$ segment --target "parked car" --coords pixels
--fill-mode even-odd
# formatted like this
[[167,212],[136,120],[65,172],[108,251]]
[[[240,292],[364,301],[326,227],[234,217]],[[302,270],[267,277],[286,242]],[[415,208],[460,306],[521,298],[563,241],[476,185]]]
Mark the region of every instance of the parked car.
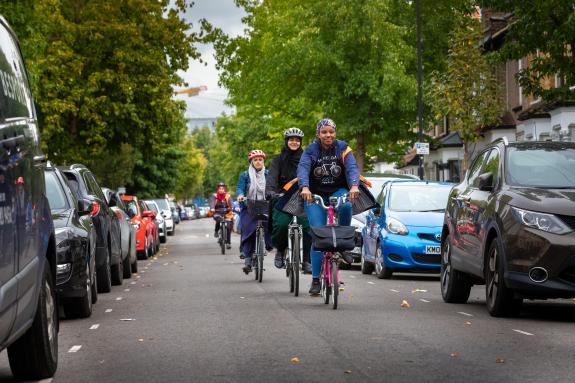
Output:
[[58,169],[49,165],[45,171],[46,195],[50,205],[55,229],[57,256],[57,265],[56,288],[60,302],[67,318],[82,318],[91,317],[93,305],[97,301],[96,268],[96,231],[91,219],[92,206],[89,201],[76,199],[70,189],[65,178]]
[[[40,150],[37,117],[24,63],[16,37],[4,19],[0,15],[0,70],[2,74],[0,97],[0,293],[0,352],[7,347],[10,366],[15,379],[36,380],[52,377],[57,370],[58,358],[58,336],[59,320],[56,295],[56,269],[57,261],[54,229],[48,202],[45,196],[44,165],[46,158]],[[8,83],[11,90],[5,90]]]
[[144,201],[140,200],[139,202],[142,206],[144,212],[150,212],[145,214],[144,213],[144,218],[152,228],[152,254],[156,254],[160,248],[160,244],[159,231],[160,225],[157,219],[157,212],[153,211],[151,207]]
[[167,240],[167,232],[166,223],[165,219],[161,213],[158,204],[153,200],[145,200],[146,205],[147,205],[149,210],[155,213],[154,218],[157,224],[157,232],[159,241],[156,250],[159,250],[159,243],[165,243]]
[[172,214],[172,218],[173,218],[175,224],[179,224],[181,220],[180,217],[177,207],[176,203],[172,201],[169,202],[170,206],[170,209]]
[[193,219],[188,215],[188,211],[187,208],[183,207],[181,207],[179,213],[181,220],[188,220]]
[[132,223],[136,230],[136,249],[137,257],[141,259],[146,259],[154,254],[154,235],[155,226],[151,220],[152,212],[148,210],[146,206],[135,196],[123,195],[120,197],[126,206],[128,214],[131,218]]
[[374,270],[378,278],[390,279],[394,271],[439,272],[440,264],[442,223],[448,197],[453,184],[440,182],[408,180],[410,181],[389,181],[384,185],[380,196],[381,208],[370,211],[367,216],[365,226],[362,232],[363,240],[361,269],[363,274],[371,274]]
[[153,200],[156,204],[164,220],[166,228],[166,234],[170,236],[174,235],[175,231],[175,225],[171,210],[169,201],[164,198],[156,199]]
[[120,240],[123,263],[123,277],[126,279],[131,278],[132,273],[136,273],[138,269],[136,249],[136,230],[127,211],[127,208],[119,193],[108,188],[101,188],[104,194],[107,202],[118,218],[120,227]]
[[88,200],[92,205],[92,217],[97,235],[96,260],[98,293],[105,293],[110,292],[112,284],[120,286],[123,282],[123,261],[120,242],[120,226],[118,217],[108,205],[105,196],[91,171],[86,166],[79,164],[75,164],[70,166],[60,168],[66,177],[71,190],[77,199]]
[[486,284],[486,307],[492,316],[513,316],[520,311],[523,299],[572,298],[575,294],[575,143],[555,142],[531,142],[509,143],[503,139],[491,144],[478,155],[472,163],[463,181],[452,190],[445,215],[442,236],[441,290],[444,301],[451,303],[466,303],[472,284]]
[[[378,201],[381,205],[381,198],[378,198],[381,194],[383,186],[386,182],[393,180],[410,179],[418,179],[418,177],[410,175],[405,175],[389,173],[377,173],[375,174],[369,174],[366,176],[367,184],[367,188]],[[356,247],[352,250],[347,252],[346,253],[354,258],[354,262],[358,263],[361,262],[361,249],[363,244],[362,239],[362,230],[365,225],[368,211],[352,216],[351,225],[356,227],[355,243]],[[350,264],[343,263],[341,268],[350,268]]]

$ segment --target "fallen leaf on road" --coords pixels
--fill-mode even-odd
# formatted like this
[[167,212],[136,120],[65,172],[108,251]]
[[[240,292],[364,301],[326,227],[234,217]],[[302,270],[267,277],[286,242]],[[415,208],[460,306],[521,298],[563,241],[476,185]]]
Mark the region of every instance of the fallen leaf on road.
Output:
[[298,363],[300,362],[300,358],[296,357],[292,357],[294,358],[291,358],[291,362],[294,363]]
[[411,291],[413,292],[411,293],[417,293],[421,292],[424,293],[428,292],[428,290],[422,289],[416,289]]
[[470,321],[466,321],[465,320],[464,325],[469,326],[471,326],[472,323]]
[[143,342],[145,340],[141,338],[137,340],[140,342]]
[[505,363],[505,359],[503,358],[496,358],[496,363],[501,364]]
[[345,370],[344,373],[347,374],[351,374],[352,372],[352,370]]
[[401,307],[404,308],[409,308],[412,306],[405,300],[403,300],[401,304]]
[[457,352],[453,352],[455,353],[451,353],[450,356],[454,358],[458,357],[459,356]]

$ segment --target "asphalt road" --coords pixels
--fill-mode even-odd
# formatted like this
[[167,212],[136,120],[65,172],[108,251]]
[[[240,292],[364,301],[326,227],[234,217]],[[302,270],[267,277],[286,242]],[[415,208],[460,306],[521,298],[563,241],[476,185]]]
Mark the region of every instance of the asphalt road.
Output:
[[[92,318],[80,320],[61,320],[59,368],[53,382],[434,382],[575,382],[575,301],[527,302],[519,319],[497,319],[489,316],[485,307],[483,286],[474,287],[468,305],[453,305],[442,303],[438,277],[406,275],[396,276],[391,280],[380,280],[372,275],[362,275],[358,270],[342,271],[345,288],[340,297],[340,308],[334,311],[319,299],[303,294],[297,298],[289,293],[285,272],[273,268],[273,255],[268,256],[262,285],[243,274],[237,249],[238,235],[233,238],[233,249],[229,255],[222,256],[212,235],[212,220],[182,222],[156,259],[139,262],[140,273],[109,293],[100,295]],[[12,382],[6,352],[0,353],[0,382]],[[304,294],[309,287],[309,276],[302,276]],[[401,307],[404,299],[410,307]]]

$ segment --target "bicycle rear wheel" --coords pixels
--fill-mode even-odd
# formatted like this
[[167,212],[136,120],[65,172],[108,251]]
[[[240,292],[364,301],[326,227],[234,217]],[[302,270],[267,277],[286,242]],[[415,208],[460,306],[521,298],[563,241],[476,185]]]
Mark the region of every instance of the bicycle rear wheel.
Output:
[[296,297],[299,295],[299,286],[300,264],[300,244],[299,231],[296,230],[294,233],[294,239],[292,248],[291,271],[291,276],[292,280],[291,285],[294,287],[290,289],[290,292],[293,292]]
[[263,274],[264,268],[263,269],[264,254],[265,248],[264,237],[264,233],[262,228],[260,228],[258,232],[259,247],[258,258],[259,277],[258,279],[259,283],[261,283],[263,278]]
[[338,268],[337,261],[330,261],[331,277],[331,288],[332,292],[331,297],[331,301],[334,310],[337,309],[338,303],[339,287]]
[[293,249],[287,248],[286,249],[284,253],[284,254],[286,269],[286,275],[288,279],[290,291],[290,293],[294,291],[294,286],[293,282],[294,282],[293,276],[292,263],[291,258],[292,260],[291,251]]

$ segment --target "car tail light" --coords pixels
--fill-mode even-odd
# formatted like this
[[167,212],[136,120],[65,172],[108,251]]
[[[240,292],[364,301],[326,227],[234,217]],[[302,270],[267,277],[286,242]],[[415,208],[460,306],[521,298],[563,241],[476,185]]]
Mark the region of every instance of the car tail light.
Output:
[[119,220],[123,220],[123,216],[121,212],[119,211],[115,211],[116,215],[117,216]]
[[90,214],[93,216],[99,215],[98,214],[100,210],[100,205],[97,201],[93,201],[91,205],[92,207]]

